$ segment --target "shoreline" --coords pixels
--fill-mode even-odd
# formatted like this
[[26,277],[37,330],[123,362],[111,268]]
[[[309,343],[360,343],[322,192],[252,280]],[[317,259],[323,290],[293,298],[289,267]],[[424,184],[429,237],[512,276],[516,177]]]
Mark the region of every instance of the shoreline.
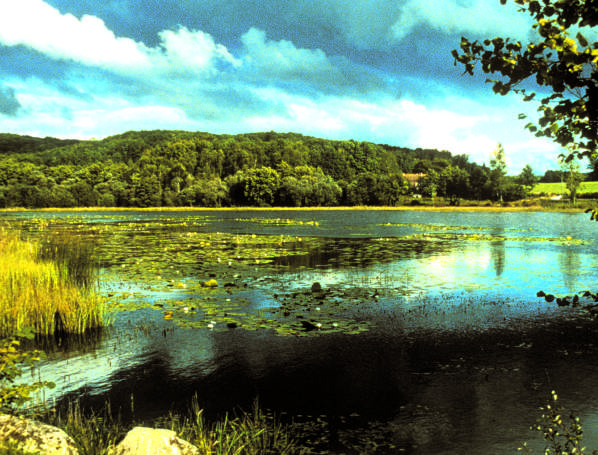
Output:
[[266,212],[289,211],[304,212],[313,211],[430,211],[453,212],[546,212],[581,213],[586,211],[588,207],[544,207],[539,205],[527,206],[484,206],[466,205],[458,206],[440,205],[434,206],[422,205],[406,206],[372,206],[304,207],[179,207],[85,207],[59,208],[8,208],[0,209],[0,213],[29,212],[145,212],[178,212],[211,211],[215,212],[222,211],[245,211]]

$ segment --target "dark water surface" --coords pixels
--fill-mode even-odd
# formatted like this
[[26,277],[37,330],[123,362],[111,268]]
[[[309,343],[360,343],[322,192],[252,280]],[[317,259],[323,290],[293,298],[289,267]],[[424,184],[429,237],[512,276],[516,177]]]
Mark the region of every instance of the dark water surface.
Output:
[[[102,405],[106,399],[120,406],[125,416],[148,421],[171,410],[186,409],[194,395],[210,417],[241,406],[248,408],[257,396],[261,405],[294,419],[324,440],[316,449],[332,453],[404,453],[423,454],[516,453],[524,440],[541,452],[541,434],[529,430],[555,389],[562,405],[580,413],[589,449],[598,448],[598,382],[597,329],[574,309],[548,304],[534,295],[540,289],[560,295],[596,288],[598,258],[595,253],[598,226],[582,214],[500,212],[336,211],[74,212],[13,212],[0,214],[0,222],[21,223],[34,235],[41,226],[74,229],[95,239],[103,268],[101,290],[116,310],[113,326],[93,342],[50,347],[50,360],[39,369],[43,378],[58,383],[47,399],[80,397],[83,403]],[[213,276],[220,286],[208,292],[196,284]],[[317,280],[328,293],[314,296],[309,288]],[[301,320],[320,324],[319,330],[303,331]],[[233,316],[238,328],[226,328]]]

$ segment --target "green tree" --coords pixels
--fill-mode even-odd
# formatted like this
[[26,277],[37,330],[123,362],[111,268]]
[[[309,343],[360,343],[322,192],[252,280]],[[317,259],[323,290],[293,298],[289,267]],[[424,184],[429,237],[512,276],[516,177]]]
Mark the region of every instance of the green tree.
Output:
[[529,190],[531,190],[535,186],[539,179],[533,172],[531,165],[526,164],[517,178],[518,182]]
[[383,174],[379,177],[375,191],[375,197],[377,205],[390,206],[394,206],[398,204],[400,200],[400,196],[409,193],[409,186],[407,180],[399,173]]
[[504,188],[506,183],[505,180],[507,168],[506,157],[502,144],[498,143],[497,146],[492,153],[490,160],[490,179],[493,196],[502,203],[503,199]]
[[540,182],[545,183],[554,183],[561,182],[562,180],[562,173],[559,169],[558,171],[552,170],[547,170],[544,175],[540,178]]
[[563,160],[561,162],[562,170],[566,186],[569,191],[570,200],[575,206],[576,202],[577,193],[580,186],[584,179],[584,175],[580,173],[580,165],[578,159],[574,159],[569,161]]
[[134,176],[134,183],[133,192],[134,196],[131,200],[131,205],[142,207],[157,207],[161,205],[161,199],[162,193],[158,176],[154,174],[144,173],[144,175],[138,175]]
[[476,167],[472,169],[470,176],[470,181],[471,189],[472,193],[477,200],[481,200],[484,195],[484,189],[489,179],[489,172],[487,167],[476,166]]
[[259,206],[271,206],[274,202],[275,195],[280,185],[280,177],[277,171],[269,167],[260,167],[262,168],[250,169],[245,173],[244,196],[249,204]]
[[[521,10],[531,15],[534,21],[532,31],[534,35],[527,44],[508,38],[497,37],[479,42],[462,37],[459,50],[451,51],[456,63],[464,65],[466,72],[473,76],[476,65],[480,65],[483,72],[501,77],[490,81],[494,92],[503,95],[513,92],[520,94],[526,102],[535,99],[537,93],[526,88],[535,85],[539,91],[549,93],[539,100],[539,119],[537,123],[531,122],[525,126],[538,137],[549,137],[561,145],[574,147],[568,159],[574,154],[590,156],[596,151],[598,142],[598,42],[590,43],[586,36],[594,35],[591,28],[598,24],[598,2],[582,0],[556,1],[552,0],[513,0],[521,6]],[[500,0],[503,5],[508,0]]]
[[439,176],[439,188],[442,188],[443,193],[442,195],[450,200],[451,205],[454,205],[458,203],[459,198],[463,198],[468,197],[471,193],[471,188],[469,180],[469,173],[463,169],[453,166],[448,166],[442,170]]
[[418,190],[421,195],[425,197],[434,197],[437,195],[437,191],[440,177],[436,171],[432,169],[430,169],[426,176],[422,178],[419,182],[418,186]]

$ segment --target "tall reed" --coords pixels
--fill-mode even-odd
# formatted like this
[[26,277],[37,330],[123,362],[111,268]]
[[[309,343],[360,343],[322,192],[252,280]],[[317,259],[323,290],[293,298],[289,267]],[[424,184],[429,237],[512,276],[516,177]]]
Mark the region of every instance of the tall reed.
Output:
[[92,239],[86,237],[71,230],[53,230],[42,235],[38,243],[37,256],[41,261],[50,261],[56,264],[63,280],[70,282],[80,287],[91,288],[97,283],[98,275],[99,265],[95,252],[95,246]]
[[169,428],[177,433],[181,438],[190,442],[200,449],[201,453],[218,455],[241,454],[272,454],[287,455],[303,453],[304,451],[297,446],[297,441],[292,437],[293,426],[283,424],[275,417],[263,411],[255,400],[252,412],[241,412],[240,416],[231,417],[227,414],[224,419],[210,424],[204,418],[195,396],[192,401],[191,408],[187,416],[171,415],[156,422],[159,427]]
[[[173,414],[156,420],[153,425],[157,428],[165,428],[175,431],[180,438],[194,444],[202,454],[219,455],[237,455],[241,454],[258,455],[299,455],[310,452],[300,447],[293,438],[294,425],[282,425],[276,418],[261,410],[256,401],[253,411],[246,413],[242,412],[236,417],[225,416],[222,420],[210,423],[205,420],[196,399],[193,400],[189,413],[185,415]],[[122,440],[131,427],[136,426],[137,422],[123,422],[120,413],[114,414],[109,403],[97,411],[82,410],[78,402],[68,404],[68,409],[51,409],[38,415],[39,420],[62,429],[73,439],[81,455],[105,455]]]
[[50,335],[56,332],[79,334],[83,333],[88,329],[95,328],[103,325],[105,316],[104,304],[94,291],[88,272],[81,274],[76,271],[73,275],[69,270],[68,262],[57,260],[47,260],[40,250],[40,241],[22,240],[17,232],[0,227],[0,337],[8,336],[25,327],[33,327],[38,334]]

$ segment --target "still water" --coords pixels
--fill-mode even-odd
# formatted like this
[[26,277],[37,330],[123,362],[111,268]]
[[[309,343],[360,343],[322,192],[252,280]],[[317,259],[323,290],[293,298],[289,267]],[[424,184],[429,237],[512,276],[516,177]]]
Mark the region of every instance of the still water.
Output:
[[[560,308],[535,297],[539,289],[559,295],[596,289],[598,258],[595,253],[598,225],[583,214],[494,212],[362,211],[309,211],[75,212],[13,212],[0,214],[0,222],[20,223],[35,235],[40,226],[76,229],[84,235],[93,235],[103,268],[100,289],[116,307],[112,328],[83,346],[65,343],[50,349],[50,360],[39,369],[42,378],[58,383],[47,399],[80,398],[83,403],[100,406],[107,399],[121,407],[123,415],[142,421],[187,407],[195,394],[208,415],[216,416],[238,406],[249,407],[257,396],[261,405],[296,420],[322,440],[315,449],[331,453],[404,453],[423,454],[516,453],[524,440],[541,453],[542,435],[530,430],[554,389],[558,392],[562,405],[579,413],[585,428],[588,448],[598,448],[598,376],[596,329],[571,308]],[[214,277],[220,286],[208,293],[196,284]],[[301,319],[322,325],[316,331],[302,332]],[[310,286],[319,281],[326,292],[315,301]],[[231,315],[237,315],[236,328],[226,328]],[[171,307],[175,318],[163,317]]]

